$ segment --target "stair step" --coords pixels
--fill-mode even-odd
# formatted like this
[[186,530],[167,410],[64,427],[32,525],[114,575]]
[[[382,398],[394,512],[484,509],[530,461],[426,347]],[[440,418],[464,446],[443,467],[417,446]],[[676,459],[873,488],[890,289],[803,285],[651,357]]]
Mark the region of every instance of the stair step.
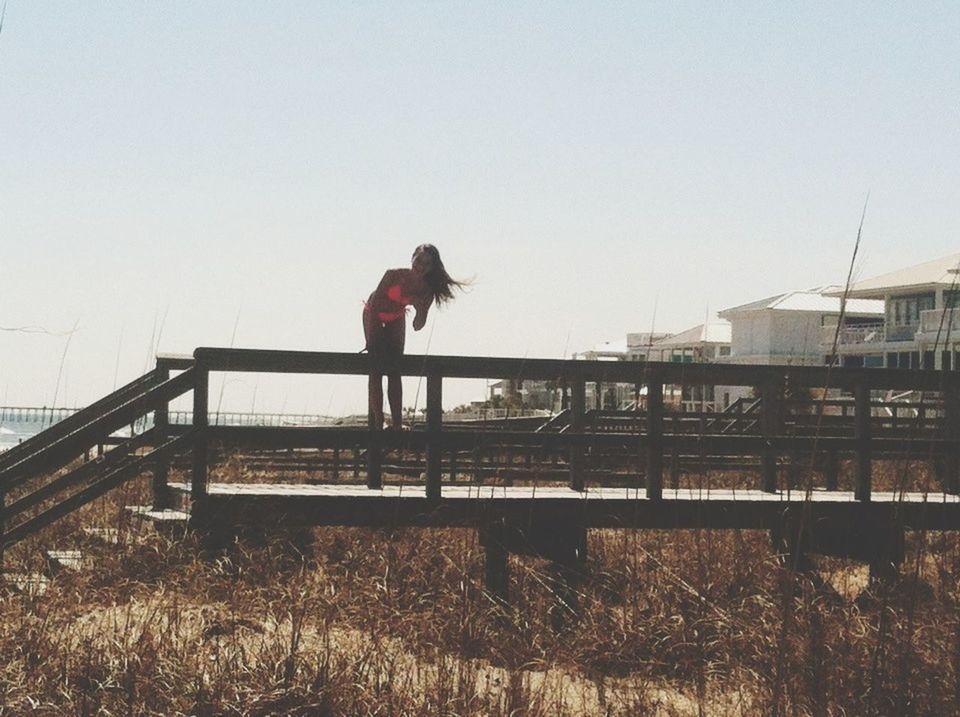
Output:
[[156,510],[149,506],[126,506],[126,509],[135,515],[144,517],[156,522],[171,522],[175,523],[188,522],[190,515],[185,511],[174,509],[168,509]]
[[90,565],[91,561],[89,557],[84,555],[83,551],[79,550],[49,550],[45,552],[48,569],[51,575],[55,575],[66,570],[73,571],[78,571]]
[[126,506],[126,510],[133,515],[142,530],[151,530],[155,533],[170,538],[183,537],[188,527],[190,515],[185,511],[171,508],[160,510],[154,510],[152,506]]
[[2,573],[2,580],[5,585],[28,597],[41,597],[47,590],[51,580],[46,576],[39,573]]
[[120,530],[116,528],[83,527],[81,530],[86,535],[108,544],[112,545],[116,545],[120,543]]

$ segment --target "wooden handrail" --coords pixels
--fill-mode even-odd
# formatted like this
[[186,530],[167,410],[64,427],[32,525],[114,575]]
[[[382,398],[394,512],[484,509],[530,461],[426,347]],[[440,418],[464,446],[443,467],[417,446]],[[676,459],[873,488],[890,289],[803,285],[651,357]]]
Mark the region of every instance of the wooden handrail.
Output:
[[97,439],[121,428],[154,409],[161,401],[168,401],[193,389],[193,369],[188,369],[177,376],[138,394],[94,418],[89,418],[83,426],[46,444],[40,449],[0,472],[0,483],[7,489],[20,485],[38,472],[54,470],[63,466]]
[[[763,457],[763,485],[768,492],[778,489],[777,459],[788,446],[793,450],[810,442],[835,449],[852,448],[858,457],[858,497],[869,501],[871,456],[892,450],[882,437],[871,437],[870,392],[876,390],[938,391],[960,396],[960,373],[925,370],[719,364],[681,364],[665,362],[614,362],[516,358],[406,355],[387,363],[365,354],[213,348],[198,348],[194,353],[197,387],[194,392],[196,424],[199,430],[194,451],[194,499],[205,496],[207,472],[206,443],[216,435],[229,435],[207,425],[206,406],[207,375],[219,371],[360,375],[392,372],[407,376],[426,376],[434,388],[434,395],[441,395],[443,378],[515,378],[553,380],[571,389],[569,429],[559,434],[561,443],[569,447],[570,486],[576,490],[583,489],[583,440],[589,435],[590,445],[596,445],[602,433],[589,433],[584,423],[586,407],[582,399],[583,384],[621,382],[648,386],[645,433],[640,440],[641,450],[646,450],[647,495],[656,499],[662,491],[662,457],[664,448],[671,444],[676,448],[686,440],[680,435],[665,436],[664,420],[673,420],[673,414],[666,414],[661,398],[663,385],[694,384],[758,387],[766,400],[752,402],[750,412],[719,415],[714,421],[752,421],[758,429],[757,435],[713,436],[700,431],[696,439],[700,451],[711,445],[722,454],[731,446],[755,448]],[[798,424],[784,402],[786,388],[827,388],[853,391],[857,397],[856,426],[853,437],[790,435]],[[431,458],[431,496],[437,496],[436,450],[470,442],[442,424],[437,406],[425,442]],[[371,488],[379,488],[379,470],[373,457],[392,440],[376,431],[357,434],[358,443],[369,446],[374,474],[368,482]],[[949,435],[931,437],[930,451],[957,449],[960,422],[953,421]],[[536,445],[546,433],[535,433],[520,439],[522,445]],[[271,434],[248,432],[247,438]],[[832,398],[819,404],[833,404]]]
[[94,418],[123,404],[160,382],[157,371],[151,371],[127,384],[92,404],[74,413],[39,433],[14,446],[0,454],[0,477],[4,470],[47,448],[51,445],[84,425]]
[[55,496],[62,490],[78,485],[109,468],[114,468],[142,448],[151,445],[155,437],[151,430],[126,441],[107,453],[102,461],[88,461],[65,474],[44,484],[32,492],[23,496],[0,511],[0,522],[7,522],[24,512]]
[[11,529],[0,534],[0,550],[13,545],[62,517],[97,498],[143,472],[150,465],[160,459],[169,457],[186,449],[193,437],[189,433],[172,439],[149,454],[137,458],[133,461],[117,468],[80,491],[57,503],[41,513],[32,517]]
[[722,364],[718,363],[682,364],[666,362],[603,361],[487,357],[406,355],[388,364],[378,363],[367,354],[218,348],[202,347],[194,351],[194,360],[210,371],[368,375],[373,368],[380,372],[387,369],[405,376],[439,375],[445,378],[499,378],[505,376],[534,380],[582,379],[588,382],[645,383],[645,376],[655,369],[667,384],[700,384],[742,386],[757,386],[770,377],[793,386],[826,387],[850,390],[860,384],[870,389],[921,390],[940,391],[945,385],[960,386],[960,373],[930,370],[865,368],[844,368],[820,366]]

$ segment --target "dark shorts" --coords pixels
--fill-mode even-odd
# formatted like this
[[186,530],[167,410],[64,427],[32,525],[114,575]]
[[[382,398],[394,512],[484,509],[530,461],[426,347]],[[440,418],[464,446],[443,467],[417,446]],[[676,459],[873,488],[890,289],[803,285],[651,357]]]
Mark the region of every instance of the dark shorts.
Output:
[[369,354],[384,358],[388,358],[402,355],[404,351],[406,323],[404,317],[388,322],[382,321],[366,306],[363,312],[363,324],[366,348]]

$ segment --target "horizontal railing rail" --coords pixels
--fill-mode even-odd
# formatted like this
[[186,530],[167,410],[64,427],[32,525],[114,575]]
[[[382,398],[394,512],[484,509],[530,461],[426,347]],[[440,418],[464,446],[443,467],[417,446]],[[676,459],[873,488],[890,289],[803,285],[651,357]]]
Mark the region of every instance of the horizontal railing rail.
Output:
[[873,390],[916,390],[939,391],[948,386],[955,388],[960,385],[960,374],[929,369],[842,368],[823,366],[775,365],[751,365],[708,363],[685,364],[664,362],[608,361],[483,357],[406,355],[394,361],[379,364],[367,354],[242,349],[198,348],[194,355],[195,361],[208,371],[366,375],[373,369],[409,376],[442,376],[446,378],[481,378],[508,377],[527,380],[561,379],[644,384],[653,371],[665,384],[756,386],[766,379],[778,379],[789,385],[813,387],[828,387],[849,390],[861,385]]

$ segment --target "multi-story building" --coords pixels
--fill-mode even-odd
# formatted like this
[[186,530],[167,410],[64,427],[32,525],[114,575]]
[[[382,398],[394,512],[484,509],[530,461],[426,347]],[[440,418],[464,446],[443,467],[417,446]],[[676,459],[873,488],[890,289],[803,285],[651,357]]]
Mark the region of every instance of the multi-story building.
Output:
[[[721,362],[744,364],[785,364],[814,365],[823,364],[825,356],[822,340],[826,327],[837,325],[841,312],[841,299],[834,294],[840,287],[828,286],[798,291],[792,291],[721,311],[719,316],[731,322],[731,348],[729,356],[721,358]],[[883,321],[883,302],[866,298],[856,298],[847,300],[844,313],[846,325],[850,327],[874,326]],[[715,390],[719,407],[724,408],[737,399],[749,395],[749,388],[718,386]]]
[[[731,354],[731,323],[727,320],[715,316],[707,322],[659,340],[652,344],[648,353],[649,360],[677,363],[708,363],[721,360]],[[664,386],[664,397],[667,402],[686,411],[712,410],[716,408],[714,387],[710,385],[685,384]]]
[[[785,293],[721,311],[718,316],[731,321],[731,352],[724,362],[743,364],[786,364],[815,365],[824,363],[822,340],[824,326],[835,325],[840,315],[842,300],[833,294],[839,287],[827,286]],[[883,319],[883,302],[858,297],[848,300],[845,309],[845,319],[850,326],[875,325]]]
[[647,358],[652,361],[691,363],[711,362],[731,354],[731,324],[728,320],[713,316],[708,322],[660,339],[650,345]]
[[[835,354],[844,366],[960,369],[960,253],[949,256],[884,274],[853,284],[847,292],[848,304],[860,300],[874,300],[883,304],[883,313],[873,321],[861,323],[852,320],[848,311],[838,330],[836,324],[823,327],[821,339],[825,355]],[[839,298],[845,292],[839,288],[829,295]],[[836,351],[831,350],[836,337]]]

